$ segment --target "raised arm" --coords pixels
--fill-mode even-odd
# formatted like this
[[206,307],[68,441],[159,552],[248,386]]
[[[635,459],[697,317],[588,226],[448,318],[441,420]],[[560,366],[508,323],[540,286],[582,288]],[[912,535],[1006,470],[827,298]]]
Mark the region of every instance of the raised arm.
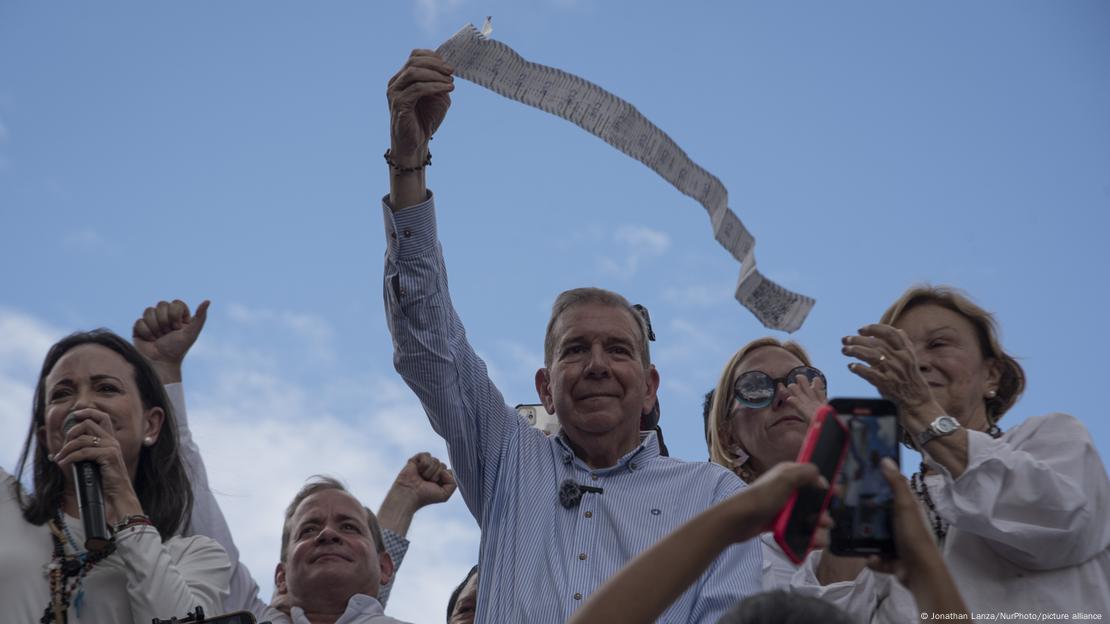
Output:
[[433,429],[445,439],[461,493],[472,514],[481,522],[487,496],[496,486],[496,474],[506,446],[524,424],[490,380],[485,365],[472,348],[450,298],[443,254],[438,241],[433,202],[425,187],[423,173],[411,170],[427,148],[427,140],[444,119],[452,86],[450,70],[433,52],[416,50],[391,82],[387,92],[391,115],[391,195],[384,203],[387,248],[383,285],[387,321],[394,342],[394,366],[422,403]]
[[[777,513],[795,489],[805,485],[828,487],[813,464],[780,463],[743,491],[696,516],[626,565],[608,581],[574,614],[569,624],[650,623],[655,621],[717,558],[730,545],[751,539],[769,528]],[[830,522],[826,513],[821,522],[826,525]]]
[[417,511],[428,505],[442,503],[448,500],[456,489],[455,479],[445,464],[425,451],[408,459],[382,502],[377,515],[387,550],[393,560],[394,572],[388,583],[382,585],[377,599],[384,605],[387,601],[409,544],[406,536],[413,517]]
[[194,503],[189,522],[184,531],[185,535],[204,535],[217,541],[225,550],[232,566],[229,594],[225,597],[223,606],[227,611],[248,610],[260,617],[267,607],[259,598],[259,587],[248,569],[242,562],[226,521],[209,485],[205,466],[198,447],[189,430],[182,379],[182,365],[186,355],[199,336],[205,324],[209,305],[207,299],[197,307],[195,316],[191,314],[188,305],[178,299],[172,302],[163,301],[146,309],[133,326],[133,341],[136,347],[151,363],[165,386],[173,406],[177,424],[180,447],[194,496]]

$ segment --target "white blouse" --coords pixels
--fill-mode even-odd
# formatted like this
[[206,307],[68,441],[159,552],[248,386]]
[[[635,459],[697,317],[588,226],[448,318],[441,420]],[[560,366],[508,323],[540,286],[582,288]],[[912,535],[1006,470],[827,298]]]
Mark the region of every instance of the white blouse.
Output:
[[912,596],[893,576],[864,568],[855,579],[822,585],[817,577],[816,571],[823,551],[814,549],[800,566],[793,563],[775,541],[770,532],[759,535],[763,550],[763,590],[782,589],[828,601],[841,608],[856,622],[863,624],[875,623],[892,624],[901,624],[915,620],[917,616],[917,608]]
[[1110,619],[1110,479],[1084,425],[1070,415],[1056,413],[1027,420],[997,439],[979,431],[968,431],[968,467],[957,479],[926,455],[926,460],[936,472],[924,479],[938,514],[950,525],[943,548],[944,556],[966,603],[973,612],[995,614],[1097,613]]
[[[221,597],[228,585],[230,565],[224,550],[213,540],[203,537],[175,537],[163,543],[157,530],[151,526],[137,526],[125,530],[116,536],[116,551],[91,569],[83,580],[84,597],[80,610],[75,604],[76,595],[70,597],[69,620],[70,624],[150,624],[153,618],[183,617],[200,605],[209,614],[220,614]],[[15,478],[0,467],[0,620],[5,622],[38,623],[51,599],[50,587],[46,569],[52,558],[53,542],[48,525],[35,526],[24,519],[13,488],[16,484]],[[81,520],[65,516],[65,522],[76,544],[84,544],[84,532]]]

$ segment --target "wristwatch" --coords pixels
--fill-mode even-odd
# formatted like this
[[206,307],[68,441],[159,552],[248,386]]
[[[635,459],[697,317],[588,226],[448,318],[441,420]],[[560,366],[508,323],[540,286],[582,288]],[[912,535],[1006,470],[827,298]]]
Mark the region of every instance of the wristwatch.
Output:
[[961,426],[955,418],[947,415],[942,415],[931,422],[929,426],[921,433],[917,437],[918,448],[924,448],[925,444],[936,438],[952,434],[958,430]]

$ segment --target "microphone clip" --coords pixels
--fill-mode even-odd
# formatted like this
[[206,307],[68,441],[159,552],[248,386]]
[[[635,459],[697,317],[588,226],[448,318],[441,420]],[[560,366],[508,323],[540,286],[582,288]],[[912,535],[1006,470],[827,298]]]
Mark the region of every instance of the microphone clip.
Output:
[[582,485],[570,479],[566,479],[560,484],[558,494],[560,504],[567,509],[571,509],[578,506],[584,493],[594,493],[603,494],[603,488]]

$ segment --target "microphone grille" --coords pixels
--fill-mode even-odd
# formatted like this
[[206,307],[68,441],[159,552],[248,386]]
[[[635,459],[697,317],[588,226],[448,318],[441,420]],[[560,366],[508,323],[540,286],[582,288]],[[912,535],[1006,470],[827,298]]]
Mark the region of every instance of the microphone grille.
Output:
[[70,412],[66,417],[64,421],[62,426],[63,434],[68,433],[68,431],[78,424],[78,421],[75,412]]

